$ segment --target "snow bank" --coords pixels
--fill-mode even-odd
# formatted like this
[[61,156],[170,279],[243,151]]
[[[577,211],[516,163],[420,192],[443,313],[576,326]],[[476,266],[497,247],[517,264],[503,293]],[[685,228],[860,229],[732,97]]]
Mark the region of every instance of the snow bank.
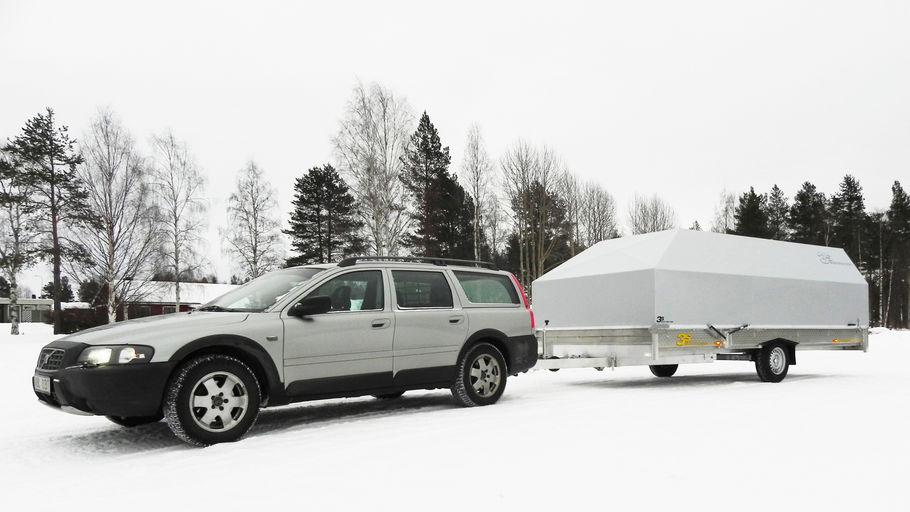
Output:
[[32,393],[30,379],[40,346],[54,337],[47,326],[36,325],[37,330],[16,338],[1,334],[0,385],[7,393],[0,424],[0,476],[5,510],[68,508],[94,512],[125,507],[131,510],[196,509],[259,510],[298,502],[298,508],[325,510],[468,510],[477,505],[498,510],[743,510],[910,510],[910,495],[905,491],[910,455],[910,376],[905,367],[910,354],[910,331],[875,331],[869,352],[803,352],[781,384],[759,383],[751,363],[731,362],[683,366],[672,379],[655,379],[644,366],[597,372],[592,369],[529,372],[509,381],[503,399],[492,407],[464,408],[455,406],[447,390],[412,392],[397,400],[354,399],[319,401],[265,411],[244,441],[202,449],[188,448],[174,438],[163,422],[131,429],[119,428],[103,418],[71,416],[40,405]]
[[19,323],[19,329],[20,335],[14,336],[10,334],[11,328],[11,323],[0,323],[0,344],[10,341],[14,341],[22,343],[45,344],[56,337],[53,334],[53,325],[36,322],[28,322],[24,323]]
[[61,308],[65,310],[68,309],[92,309],[92,305],[87,302],[61,302]]

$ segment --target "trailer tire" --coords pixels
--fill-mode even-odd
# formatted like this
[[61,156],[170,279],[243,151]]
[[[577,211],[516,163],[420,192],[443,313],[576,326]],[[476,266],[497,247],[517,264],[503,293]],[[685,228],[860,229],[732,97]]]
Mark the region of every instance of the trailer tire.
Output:
[[661,378],[668,378],[674,375],[678,368],[678,364],[666,364],[664,365],[649,365],[649,369],[654,376]]
[[459,363],[451,392],[458,403],[467,407],[490,405],[498,401],[505,389],[508,374],[505,360],[500,351],[490,343],[478,343],[465,354]]
[[758,352],[755,364],[757,373],[761,381],[766,382],[781,382],[787,375],[790,362],[789,360],[787,347],[784,343],[778,342],[772,342],[762,346]]

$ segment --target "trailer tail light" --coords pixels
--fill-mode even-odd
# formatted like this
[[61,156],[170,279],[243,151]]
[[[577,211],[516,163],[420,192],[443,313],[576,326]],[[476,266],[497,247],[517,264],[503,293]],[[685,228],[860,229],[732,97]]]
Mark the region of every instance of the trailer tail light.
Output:
[[525,307],[529,312],[530,316],[531,328],[534,329],[535,327],[535,320],[533,310],[531,310],[529,302],[521,284],[515,275],[510,273],[509,274],[519,291]]

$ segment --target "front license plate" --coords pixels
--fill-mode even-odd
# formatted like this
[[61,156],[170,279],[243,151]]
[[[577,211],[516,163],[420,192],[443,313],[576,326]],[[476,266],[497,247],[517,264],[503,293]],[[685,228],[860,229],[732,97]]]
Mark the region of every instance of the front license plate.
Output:
[[35,391],[50,395],[51,393],[51,382],[49,377],[40,375],[33,375],[33,386]]

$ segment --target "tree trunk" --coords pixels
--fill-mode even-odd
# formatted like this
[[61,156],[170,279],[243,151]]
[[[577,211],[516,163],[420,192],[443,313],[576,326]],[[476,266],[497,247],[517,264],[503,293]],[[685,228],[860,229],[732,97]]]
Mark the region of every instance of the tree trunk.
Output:
[[61,313],[62,311],[60,298],[61,276],[61,251],[58,233],[57,218],[57,211],[52,211],[52,229],[53,251],[53,286],[54,330],[54,334],[61,334],[62,328]]
[[116,322],[117,305],[116,303],[113,283],[109,280],[106,284],[108,289],[107,298],[107,305],[108,323],[112,324]]
[[11,327],[11,335],[19,335],[19,317],[18,304],[17,283],[15,273],[13,273],[10,282],[10,302],[9,306]]
[[889,322],[891,299],[891,295],[893,287],[893,268],[894,264],[892,258],[891,268],[889,271],[889,282],[887,298],[885,303],[884,322],[884,326],[887,327],[889,326]]
[[173,271],[174,273],[175,295],[175,312],[180,312],[180,270],[179,266],[180,256],[180,244],[178,232],[177,230],[179,226],[179,221],[175,218],[174,226],[175,230],[174,245],[174,267]]
[[878,310],[879,316],[879,326],[884,326],[886,321],[883,310],[884,304],[884,272],[883,249],[883,223],[879,221],[879,298],[879,306]]

